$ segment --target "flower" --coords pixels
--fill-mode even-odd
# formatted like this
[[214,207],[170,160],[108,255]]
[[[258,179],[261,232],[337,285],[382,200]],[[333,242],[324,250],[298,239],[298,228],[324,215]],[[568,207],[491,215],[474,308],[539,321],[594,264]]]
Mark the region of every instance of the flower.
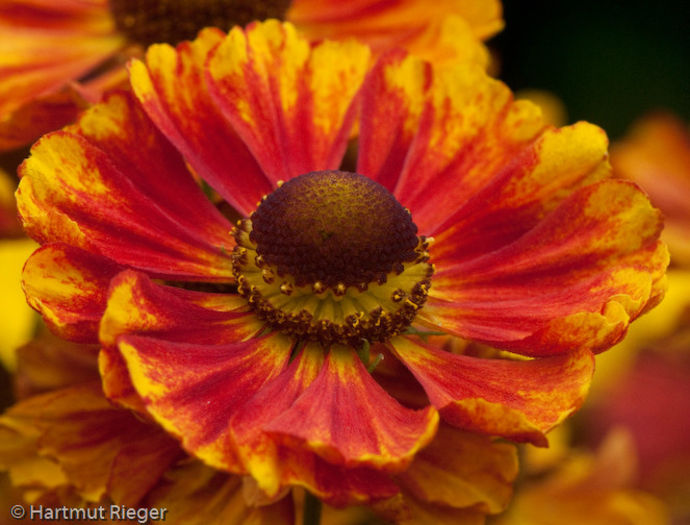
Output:
[[625,138],[612,147],[612,162],[616,175],[634,181],[642,186],[649,194],[652,201],[664,214],[666,223],[663,238],[668,244],[674,264],[686,266],[690,263],[690,206],[688,199],[690,195],[690,133],[686,125],[671,114],[663,113],[655,113],[641,119],[634,125]]
[[396,46],[403,46],[435,59],[463,59],[487,62],[487,53],[477,39],[485,39],[502,29],[501,6],[499,1],[453,0],[435,3],[433,9],[420,0],[407,0],[386,5],[370,0],[344,3],[335,1],[287,0],[260,2],[241,0],[209,0],[190,2],[183,0],[5,0],[0,7],[0,125],[0,151],[15,148],[33,141],[40,135],[73,121],[80,107],[88,101],[98,101],[102,92],[125,82],[126,72],[122,66],[128,57],[141,55],[142,47],[154,42],[177,42],[195,37],[198,30],[206,26],[230,27],[237,24],[244,25],[252,20],[273,17],[292,20],[315,40],[327,37],[335,39],[359,38],[381,50]]
[[3,291],[0,301],[0,310],[2,314],[0,321],[0,363],[9,370],[13,370],[15,363],[14,351],[17,347],[27,342],[31,337],[36,319],[35,313],[27,306],[24,294],[20,284],[22,266],[27,257],[37,248],[36,244],[29,239],[17,237],[21,232],[21,227],[17,218],[17,212],[13,192],[15,188],[15,182],[8,176],[6,172],[0,169],[0,287]]
[[525,479],[508,511],[493,522],[497,525],[546,525],[556,523],[567,525],[585,523],[606,525],[611,523],[649,525],[661,525],[669,523],[669,516],[662,502],[650,494],[634,487],[635,451],[630,436],[622,429],[611,431],[595,453],[574,448],[569,450],[566,456],[545,472],[534,472],[531,478]]
[[687,473],[690,466],[690,441],[687,434],[687,419],[678,414],[686,414],[689,408],[688,397],[688,374],[690,370],[690,346],[688,342],[688,323],[683,330],[666,341],[657,342],[662,351],[642,351],[626,375],[608,389],[609,397],[599,400],[587,413],[587,435],[593,443],[599,441],[606,429],[612,426],[622,426],[630,432],[639,453],[640,472],[639,485],[662,498],[670,505],[672,512],[679,522],[687,520],[690,515],[690,507],[686,501],[690,490]]
[[[290,487],[301,486],[328,502],[338,505],[396,499],[415,460],[447,432],[462,431],[545,445],[545,433],[581,405],[593,371],[593,354],[621,340],[630,321],[661,299],[668,255],[660,240],[661,218],[634,183],[609,179],[606,134],[586,122],[558,130],[543,124],[538,109],[529,102],[513,102],[509,90],[472,63],[439,68],[398,50],[384,55],[369,73],[369,49],[360,44],[326,42],[310,47],[291,25],[271,21],[229,31],[203,30],[194,42],[149,47],[145,60],[130,63],[132,93],[114,93],[85,113],[74,125],[40,138],[21,167],[18,205],[26,232],[42,244],[24,266],[24,286],[30,303],[62,338],[101,344],[99,363],[106,397],[157,422],[192,455],[216,469],[252,476],[265,498],[277,498]],[[513,351],[514,359],[484,359],[447,352],[424,338],[438,331]],[[340,166],[355,119],[359,125],[357,166]],[[241,218],[235,228],[206,195],[220,195]],[[441,494],[440,501],[453,509],[453,499]],[[483,505],[488,513],[501,505]]]
[[[30,142],[43,133],[56,129],[75,118],[79,108],[77,93],[69,83],[85,77],[125,45],[125,39],[115,32],[113,22],[106,14],[106,0],[69,0],[49,1],[7,0],[0,7],[0,32],[3,36],[0,43],[0,151],[12,149]],[[87,90],[99,89],[104,82],[107,86],[112,79],[106,77],[84,82]]]

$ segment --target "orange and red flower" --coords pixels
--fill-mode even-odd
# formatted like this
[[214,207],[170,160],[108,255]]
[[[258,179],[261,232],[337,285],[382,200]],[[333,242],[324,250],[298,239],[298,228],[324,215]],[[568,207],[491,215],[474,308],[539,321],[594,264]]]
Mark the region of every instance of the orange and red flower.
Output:
[[[545,433],[581,405],[593,371],[593,354],[621,340],[630,321],[661,300],[668,255],[659,239],[662,219],[635,184],[609,178],[606,134],[586,122],[559,129],[544,124],[534,104],[514,101],[508,89],[472,63],[439,69],[405,52],[386,53],[369,73],[369,48],[355,42],[310,44],[290,25],[273,21],[230,31],[204,30],[194,42],[149,47],[145,60],[130,63],[132,93],[115,93],[85,113],[74,125],[39,139],[22,167],[17,199],[26,232],[42,245],[25,264],[24,284],[28,300],[62,338],[102,344],[99,361],[106,396],[156,421],[192,455],[218,469],[251,476],[267,498],[277,498],[290,486],[301,486],[335,505],[384,500],[401,492],[429,496],[422,476],[405,482],[415,458],[426,458],[427,483],[439,459],[432,446],[459,430],[545,445]],[[514,358],[488,359],[452,353],[424,340],[428,332],[440,332],[508,349]],[[357,167],[340,166],[355,120],[359,125]],[[221,197],[242,218],[234,228],[203,190]],[[468,505],[439,494],[438,499],[450,509]],[[399,362],[392,389],[388,372]],[[488,513],[501,505],[484,503]]]
[[31,142],[43,133],[54,130],[73,120],[84,100],[98,100],[102,91],[123,83],[127,77],[123,65],[128,57],[141,55],[143,47],[153,42],[177,42],[194,36],[202,27],[219,25],[225,28],[270,16],[291,19],[314,40],[357,38],[372,45],[378,51],[396,46],[403,46],[423,55],[440,60],[456,58],[486,62],[487,52],[477,39],[485,39],[502,29],[501,6],[499,1],[454,0],[434,3],[432,7],[420,0],[384,2],[370,0],[353,2],[318,1],[304,0],[265,2],[226,0],[191,2],[185,0],[137,2],[122,0],[4,0],[0,9],[0,151],[15,148]]

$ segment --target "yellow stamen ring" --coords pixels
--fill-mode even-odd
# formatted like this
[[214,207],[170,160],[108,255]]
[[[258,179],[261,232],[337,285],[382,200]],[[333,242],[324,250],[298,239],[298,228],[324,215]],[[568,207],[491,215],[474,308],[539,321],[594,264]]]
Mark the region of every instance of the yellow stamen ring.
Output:
[[298,286],[291,275],[280,275],[276,267],[267,263],[256,251],[256,244],[250,240],[252,225],[251,220],[244,219],[232,231],[237,243],[232,255],[233,272],[238,284],[238,293],[245,297],[257,315],[278,331],[296,338],[319,341],[324,347],[337,342],[359,346],[363,339],[370,341],[385,341],[405,330],[412,322],[417,312],[425,303],[431,283],[433,268],[428,262],[429,240],[420,237],[415,252],[417,257],[387,274],[386,279],[371,283],[363,282],[353,286],[338,283],[332,287],[318,281]]

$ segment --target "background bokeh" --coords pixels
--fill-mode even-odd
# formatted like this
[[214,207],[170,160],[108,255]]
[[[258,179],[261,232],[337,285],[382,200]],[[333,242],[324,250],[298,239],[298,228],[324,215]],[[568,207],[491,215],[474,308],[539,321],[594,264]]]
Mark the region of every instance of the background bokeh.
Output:
[[602,126],[612,139],[619,138],[636,118],[653,109],[668,109],[690,123],[690,4],[682,1],[592,0],[565,1],[543,0],[504,0],[505,29],[489,43],[500,59],[500,77],[515,91],[532,87],[551,91],[562,99],[567,109],[569,122],[587,120]]

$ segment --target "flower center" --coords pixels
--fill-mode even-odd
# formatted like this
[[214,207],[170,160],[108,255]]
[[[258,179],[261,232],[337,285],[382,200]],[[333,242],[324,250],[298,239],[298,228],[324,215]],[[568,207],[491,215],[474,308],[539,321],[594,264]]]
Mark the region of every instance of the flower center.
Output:
[[238,290],[249,302],[253,309],[275,329],[295,337],[320,341],[325,346],[337,342],[359,345],[363,339],[370,341],[385,341],[408,327],[426,299],[433,271],[427,250],[430,240],[416,236],[417,228],[407,210],[381,185],[359,174],[336,171],[323,171],[302,175],[289,181],[264,198],[250,218],[239,222],[233,231],[237,244],[233,252],[233,271],[238,283]]
[[283,19],[291,0],[110,0],[110,8],[118,29],[130,39],[145,46],[158,42],[176,44],[181,41],[195,38],[199,30],[208,26],[220,27],[224,31],[235,25],[243,26],[254,20],[261,20],[269,18]]

